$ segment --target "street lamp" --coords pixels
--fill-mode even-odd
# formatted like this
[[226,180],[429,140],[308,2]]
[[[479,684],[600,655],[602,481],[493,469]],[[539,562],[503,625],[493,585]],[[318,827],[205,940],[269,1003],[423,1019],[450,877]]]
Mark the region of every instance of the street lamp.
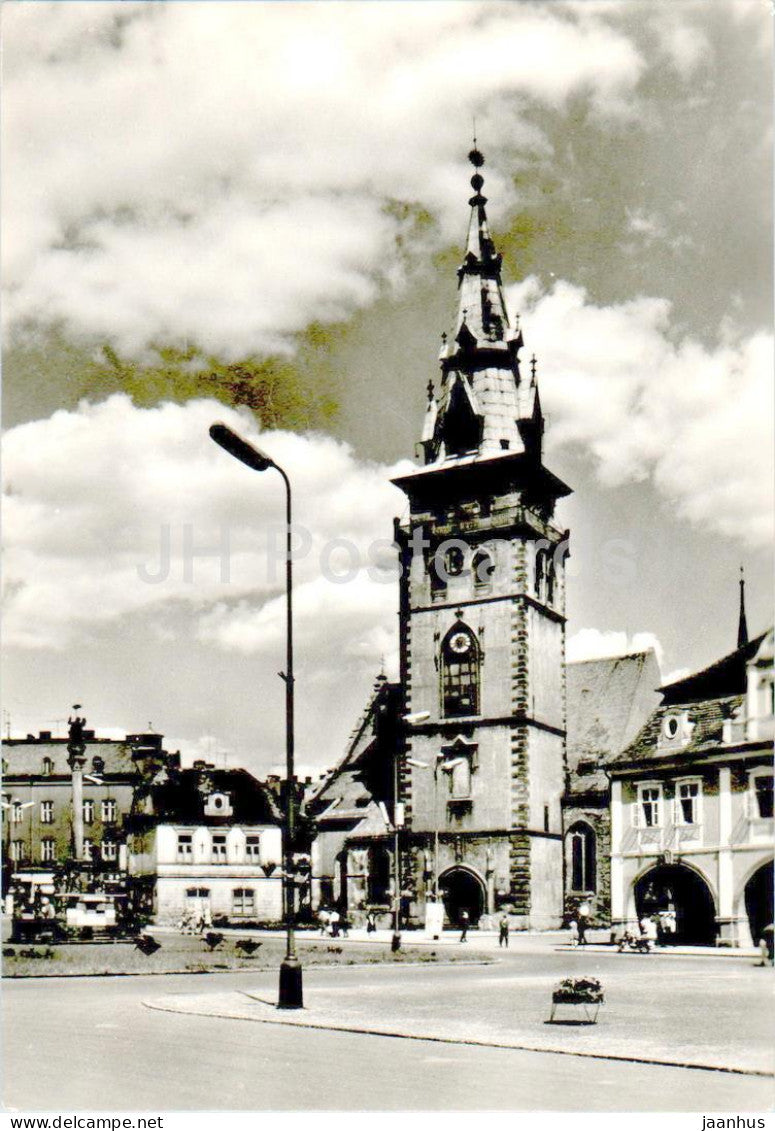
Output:
[[290,481],[285,471],[268,456],[251,445],[222,423],[214,423],[209,430],[210,437],[229,454],[253,470],[260,472],[273,468],[282,476],[286,490],[286,593],[287,625],[286,630],[287,650],[286,671],[279,673],[286,687],[286,794],[284,811],[283,878],[284,914],[286,926],[286,955],[280,967],[278,1009],[294,1009],[303,1007],[303,992],[302,969],[296,953],[294,922],[294,891],[291,879],[296,823],[296,787],[294,765],[294,693],[292,591],[292,505]]

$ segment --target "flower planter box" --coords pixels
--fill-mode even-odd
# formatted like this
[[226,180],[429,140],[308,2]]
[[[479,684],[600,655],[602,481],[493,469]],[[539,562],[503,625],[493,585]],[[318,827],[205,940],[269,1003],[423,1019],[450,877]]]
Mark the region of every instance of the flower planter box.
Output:
[[552,990],[552,1004],[549,1022],[554,1024],[558,1005],[583,1006],[586,1021],[578,1022],[592,1024],[596,1023],[599,1010],[605,999],[602,985],[595,979],[566,979]]

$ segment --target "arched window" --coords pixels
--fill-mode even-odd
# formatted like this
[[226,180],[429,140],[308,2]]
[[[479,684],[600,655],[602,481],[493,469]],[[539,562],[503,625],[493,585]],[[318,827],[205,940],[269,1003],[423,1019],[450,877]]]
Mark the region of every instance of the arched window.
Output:
[[447,717],[476,716],[479,712],[480,655],[477,642],[472,632],[464,625],[457,625],[449,632],[442,645],[441,654],[442,689],[442,716]]
[[579,822],[569,829],[570,853],[571,890],[575,892],[584,892],[591,893],[597,891],[596,874],[596,839],[594,831],[589,825]]
[[495,561],[492,553],[487,548],[480,548],[474,555],[472,561],[473,581],[475,587],[480,588],[490,585],[493,579],[495,571]]
[[537,550],[535,558],[534,595],[538,600],[542,600],[544,596],[547,559],[547,555],[545,550]]
[[43,773],[45,776],[49,776],[53,774],[54,765],[52,759],[49,757],[44,757],[43,762]]
[[546,591],[545,595],[546,603],[550,605],[554,603],[555,585],[555,575],[554,562],[552,557],[547,554],[546,563]]
[[391,881],[391,857],[387,848],[382,845],[372,845],[368,851],[368,864],[369,868],[367,882],[369,903],[384,904],[389,902]]

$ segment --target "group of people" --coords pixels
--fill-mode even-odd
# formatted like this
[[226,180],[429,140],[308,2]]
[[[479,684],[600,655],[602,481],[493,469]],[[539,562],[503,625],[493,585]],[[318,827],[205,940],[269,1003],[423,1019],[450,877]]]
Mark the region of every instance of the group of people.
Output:
[[212,927],[212,919],[210,909],[208,905],[204,905],[194,909],[187,909],[184,911],[178,926],[181,933],[188,934],[201,934]]
[[321,936],[329,936],[335,938],[340,937],[349,938],[349,922],[345,912],[341,912],[335,908],[328,908],[324,906],[319,909],[318,916],[318,920]]
[[619,941],[619,951],[630,949],[650,953],[659,945],[667,945],[675,941],[676,927],[676,917],[673,911],[668,910],[650,915],[644,915],[639,921],[638,925],[639,935],[626,929]]

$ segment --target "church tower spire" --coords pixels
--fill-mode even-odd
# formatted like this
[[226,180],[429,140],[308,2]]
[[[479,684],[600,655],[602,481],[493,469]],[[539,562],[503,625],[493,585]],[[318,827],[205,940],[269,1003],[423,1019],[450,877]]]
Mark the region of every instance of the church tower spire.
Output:
[[441,384],[438,396],[429,405],[421,441],[426,465],[491,457],[504,451],[529,452],[540,459],[543,421],[533,366],[532,376],[522,377],[518,355],[524,343],[519,325],[511,326],[503,294],[502,259],[491,236],[486,211],[487,198],[482,194],[484,157],[475,144],[468,157],[475,169],[470,182],[474,192],[468,202],[471,210],[463,260],[458,270],[458,309],[453,338],[444,337],[440,354]]
[[502,288],[502,262],[489,230],[481,169],[485,160],[474,142],[469,223],[463,259],[457,274],[459,311],[451,336],[442,335],[439,382],[430,383],[421,444],[424,463],[392,481],[408,496],[408,513],[394,528],[400,552],[400,654],[405,740],[396,770],[408,828],[402,887],[410,891],[418,913],[444,889],[449,908],[467,911],[472,922],[509,906],[521,926],[542,929],[561,922],[563,865],[561,801],[565,780],[565,565],[569,534],[554,521],[555,504],[571,490],[542,464],[543,423],[534,357],[522,373],[518,356],[524,344],[518,322],[510,323]]
[[740,648],[744,646],[749,642],[745,605],[745,587],[744,568],[741,564],[740,569],[739,590],[740,588],[739,605],[739,611],[738,632],[737,647]]

